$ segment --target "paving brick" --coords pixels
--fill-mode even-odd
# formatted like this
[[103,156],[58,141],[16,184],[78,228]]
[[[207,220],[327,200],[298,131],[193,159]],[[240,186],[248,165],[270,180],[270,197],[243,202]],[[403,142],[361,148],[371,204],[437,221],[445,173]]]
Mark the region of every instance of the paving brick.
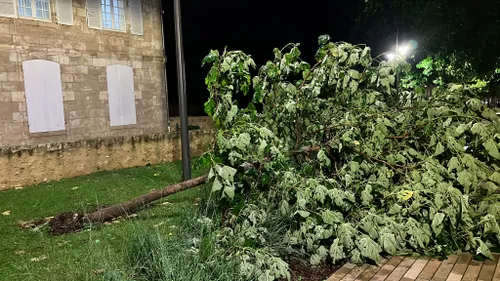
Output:
[[386,280],[389,281],[397,281],[401,279],[417,259],[410,257],[406,257],[392,272],[387,278]]
[[461,255],[460,256],[446,280],[449,281],[460,281],[465,273],[472,258],[472,255],[468,253],[465,253]]
[[458,259],[458,256],[454,255],[450,256],[448,259],[442,262],[440,266],[434,275],[432,279],[434,281],[442,281],[446,280],[454,265]]
[[493,278],[492,280],[495,281],[500,281],[500,254],[496,254],[495,257],[497,261],[497,265],[494,273]]
[[391,273],[404,259],[404,257],[398,256],[394,257],[392,257],[372,278],[369,280],[378,281],[382,281],[386,279]]
[[404,275],[405,280],[415,280],[419,275],[425,267],[429,261],[429,258],[425,257],[422,257],[417,259]]
[[462,279],[464,281],[473,281],[477,280],[478,277],[480,272],[483,265],[483,262],[475,260],[471,260],[467,269]]
[[388,261],[387,259],[382,259],[380,264],[378,265],[370,265],[357,277],[355,281],[367,281],[371,279]]
[[[487,259],[484,262],[477,280],[480,281],[491,281],[493,278],[497,264],[497,262],[492,260]],[[498,257],[495,259],[498,260]]]
[[329,281],[339,281],[345,276],[353,269],[357,266],[356,265],[351,263],[346,263],[331,276],[326,280]]

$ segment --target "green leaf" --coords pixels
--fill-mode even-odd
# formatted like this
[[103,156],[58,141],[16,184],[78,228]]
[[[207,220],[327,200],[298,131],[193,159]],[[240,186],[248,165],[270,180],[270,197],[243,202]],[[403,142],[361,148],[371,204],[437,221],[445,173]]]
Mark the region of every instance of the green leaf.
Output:
[[472,126],[471,131],[471,132],[485,138],[488,136],[488,131],[484,124],[480,123],[476,123]]
[[488,179],[500,185],[500,174],[499,172],[495,172],[489,176]]
[[247,133],[243,133],[239,135],[236,142],[236,147],[243,150],[247,149],[247,148],[250,144],[251,140],[251,136]]
[[310,261],[311,265],[315,266],[320,264],[322,260],[322,258],[317,254],[313,254],[312,256],[311,254]]
[[369,184],[367,184],[364,190],[361,192],[362,204],[366,206],[370,205],[372,203],[373,197],[371,194],[372,190],[372,186]]
[[331,39],[329,35],[326,34],[324,35],[319,36],[318,40],[318,44],[321,46],[327,44],[330,40]]
[[497,116],[495,111],[489,108],[485,108],[481,115],[486,118],[493,121],[498,120],[499,117]]
[[367,236],[363,236],[358,242],[357,244],[358,248],[359,249],[362,256],[370,259],[378,263],[380,262],[380,254],[382,251],[380,245]]
[[234,199],[235,190],[235,186],[233,185],[226,185],[224,188],[224,194],[228,196],[228,197],[232,199],[233,197]]
[[439,143],[437,144],[435,149],[434,156],[437,156],[441,154],[445,151],[444,147],[441,142],[437,142]]
[[223,167],[219,169],[218,173],[221,178],[231,183],[234,182],[234,175],[236,174],[237,170],[229,166],[223,166]]
[[359,86],[358,82],[354,81],[356,80],[351,80],[349,84],[349,88],[351,93],[355,93],[358,89],[358,84]]
[[265,127],[261,127],[260,129],[259,127],[259,130],[261,137],[268,139],[270,138],[274,138],[274,133],[272,131]]
[[348,72],[350,77],[354,78],[355,79],[359,79],[360,77],[360,75],[358,71],[354,69],[349,69]]
[[472,174],[468,170],[464,170],[464,171],[458,173],[457,175],[457,179],[460,184],[467,189],[472,186],[473,180]]
[[230,110],[227,112],[226,119],[226,123],[228,123],[232,122],[238,111],[238,107],[236,105],[232,105]]
[[344,219],[342,213],[329,210],[326,210],[322,212],[321,216],[324,222],[324,223],[332,225],[339,223],[341,223]]
[[223,186],[222,185],[218,179],[216,177],[212,186],[212,192],[215,192],[221,190]]
[[358,249],[354,249],[350,252],[351,256],[351,261],[352,263],[360,265],[364,263],[364,260],[362,259],[360,251]]
[[389,210],[388,214],[392,215],[399,214],[401,212],[402,208],[403,207],[398,204],[394,204]]
[[493,157],[497,159],[500,159],[500,154],[498,150],[497,145],[494,140],[490,138],[485,143],[484,141],[483,145],[489,154]]
[[309,217],[310,213],[307,211],[300,210],[296,212],[302,217],[305,218]]
[[338,261],[342,260],[346,257],[342,246],[340,245],[340,241],[337,237],[333,242],[330,248],[330,250],[329,252],[332,259],[332,263],[334,264]]
[[356,231],[352,226],[350,223],[343,223],[338,227],[337,232],[337,236],[340,240],[341,244],[346,248],[351,250],[354,245],[354,241],[353,239],[356,233]]
[[462,167],[461,166],[458,158],[457,157],[453,157],[449,160],[448,165],[448,172],[450,172],[454,170],[457,170]]
[[437,213],[435,215],[431,226],[436,236],[440,236],[439,235],[444,227],[442,223],[445,217],[446,216],[442,213]]
[[330,160],[323,149],[320,149],[317,155],[318,160],[322,166],[329,167],[331,165],[331,161]]
[[394,234],[390,233],[383,233],[380,235],[379,242],[382,247],[384,251],[391,255],[395,255],[397,250],[397,243]]
[[214,100],[210,98],[207,102],[204,103],[204,109],[207,114],[208,115],[212,117],[215,111],[215,102]]
[[260,155],[264,155],[265,151],[265,149],[266,149],[268,145],[266,141],[263,139],[261,139],[260,142],[260,144],[258,148],[258,154]]
[[476,249],[476,255],[483,255],[488,258],[493,260],[493,257],[490,251],[488,246],[483,242],[481,238],[477,237],[475,237],[474,240],[475,243],[477,248]]
[[430,230],[428,224],[422,224],[412,218],[409,218],[406,223],[405,225],[407,229],[407,232],[410,236],[409,242],[412,247],[416,249],[425,249],[430,241]]

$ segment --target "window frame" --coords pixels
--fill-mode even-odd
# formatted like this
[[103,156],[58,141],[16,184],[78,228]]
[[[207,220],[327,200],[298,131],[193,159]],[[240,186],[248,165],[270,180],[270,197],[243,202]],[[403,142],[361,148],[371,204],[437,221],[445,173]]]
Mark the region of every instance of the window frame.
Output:
[[[16,11],[19,18],[25,19],[29,19],[43,21],[52,21],[52,14],[51,1],[49,0],[15,0],[16,6]],[[47,2],[47,7],[46,11],[42,6],[42,13],[47,12],[48,12],[48,18],[44,18],[44,17],[41,18],[36,16],[38,10],[36,5],[37,1],[42,2],[42,5]],[[20,5],[20,1],[24,3],[28,2],[30,3],[30,7],[26,7],[22,5]],[[31,11],[31,16],[27,15],[26,16],[26,12],[29,8]],[[23,14],[20,13],[21,9],[23,10]]]
[[[101,14],[102,29],[105,30],[121,32],[127,32],[126,14],[126,10],[125,8],[127,4],[127,0],[100,0]],[[119,24],[120,29],[115,28],[117,16],[120,21]],[[109,15],[111,21],[108,21],[106,15]],[[109,7],[109,14],[106,10],[106,7]],[[110,22],[111,27],[105,26]],[[119,11],[118,15],[115,14],[116,11]],[[119,4],[120,4],[121,2],[121,8]]]

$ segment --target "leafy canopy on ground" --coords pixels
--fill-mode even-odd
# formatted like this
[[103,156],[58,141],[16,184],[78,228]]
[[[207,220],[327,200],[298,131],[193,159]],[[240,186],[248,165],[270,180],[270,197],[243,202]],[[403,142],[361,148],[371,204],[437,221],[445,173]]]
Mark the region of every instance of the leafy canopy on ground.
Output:
[[[220,195],[229,208],[219,235],[219,248],[228,258],[239,258],[241,272],[244,276],[261,280],[289,277],[283,254],[288,249],[309,257],[312,265],[327,260],[336,263],[346,259],[356,263],[378,261],[381,255],[420,253],[435,256],[444,256],[462,250],[491,257],[489,248],[499,242],[500,197],[495,193],[500,183],[500,123],[494,111],[485,107],[474,93],[460,85],[448,84],[440,86],[429,99],[424,91],[395,89],[395,73],[408,70],[408,65],[398,60],[387,62],[372,58],[369,47],[330,42],[328,36],[321,36],[314,66],[301,60],[297,43],[273,51],[275,59],[264,64],[252,80],[250,71],[255,67],[253,60],[241,51],[211,51],[204,61],[212,66],[205,80],[211,95],[205,106],[206,112],[214,118],[218,131],[212,150],[201,159],[212,167],[209,177],[213,180],[212,190]],[[235,95],[253,93],[253,102],[246,108],[238,108]],[[270,233],[281,236],[280,252],[267,239]],[[269,230],[276,223],[285,224],[281,233]]]

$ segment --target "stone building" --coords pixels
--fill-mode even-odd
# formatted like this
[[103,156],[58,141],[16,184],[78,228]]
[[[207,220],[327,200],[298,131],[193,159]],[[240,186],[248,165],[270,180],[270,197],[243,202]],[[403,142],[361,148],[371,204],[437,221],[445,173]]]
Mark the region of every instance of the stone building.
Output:
[[[0,0],[0,189],[94,172],[100,170],[128,167],[177,159],[180,154],[178,147],[180,141],[176,132],[167,133],[167,105],[164,45],[162,26],[161,1],[157,0]],[[192,133],[193,153],[198,154],[208,135],[204,130]],[[209,123],[202,119],[202,129],[210,129]],[[195,124],[201,120],[191,119],[191,124]]]

